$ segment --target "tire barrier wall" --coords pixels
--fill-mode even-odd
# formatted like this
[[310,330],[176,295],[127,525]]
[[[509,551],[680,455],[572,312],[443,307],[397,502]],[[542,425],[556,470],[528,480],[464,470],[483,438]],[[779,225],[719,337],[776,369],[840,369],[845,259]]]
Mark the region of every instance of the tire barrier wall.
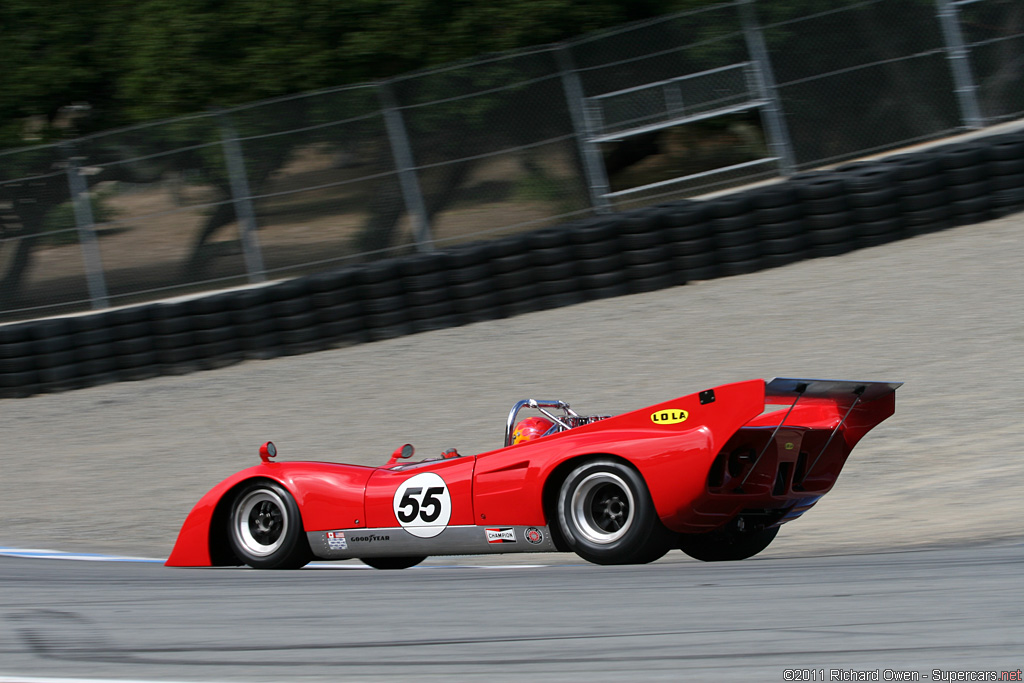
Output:
[[621,214],[599,216],[556,227],[431,252],[367,263],[257,288],[216,293],[203,297],[0,326],[0,399],[218,367],[247,359],[306,353],[335,346],[384,339],[480,321],[780,266],[802,259],[837,255],[851,250],[1006,215],[1024,209],[1024,131],[938,147],[928,151],[848,164],[831,171],[802,173],[784,181],[707,200],[685,200]]

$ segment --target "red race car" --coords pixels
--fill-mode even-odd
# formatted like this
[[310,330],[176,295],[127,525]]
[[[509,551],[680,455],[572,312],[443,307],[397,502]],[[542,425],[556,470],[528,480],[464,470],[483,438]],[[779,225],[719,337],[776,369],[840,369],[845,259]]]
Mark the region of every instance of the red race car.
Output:
[[897,383],[778,378],[726,384],[617,416],[582,416],[561,401],[519,400],[508,414],[503,448],[473,456],[450,452],[414,463],[412,445],[401,446],[383,467],[317,462],[275,462],[276,450],[269,441],[260,449],[261,463],[227,478],[203,497],[187,517],[167,566],[248,565],[259,568],[298,568],[315,558],[326,560],[357,558],[376,569],[410,568],[431,555],[571,551],[596,564],[649,563],[675,548],[704,561],[740,560],[766,549],[782,525],[800,516],[831,489],[853,447],[869,430],[894,413]]

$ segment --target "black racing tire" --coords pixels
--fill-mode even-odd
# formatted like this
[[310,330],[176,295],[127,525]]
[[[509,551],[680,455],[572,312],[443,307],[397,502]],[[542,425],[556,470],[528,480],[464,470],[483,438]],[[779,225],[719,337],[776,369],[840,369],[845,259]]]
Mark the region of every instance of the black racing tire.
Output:
[[714,238],[715,245],[720,248],[733,247],[752,244],[757,242],[759,238],[759,232],[757,226],[746,229],[719,233]]
[[762,253],[769,256],[780,255],[791,255],[798,256],[803,254],[807,249],[809,245],[808,238],[803,233],[789,237],[766,240],[760,243]]
[[409,314],[411,321],[417,321],[428,320],[453,315],[455,311],[454,303],[450,300],[445,300],[434,303],[426,304],[410,307]]
[[857,207],[853,208],[852,213],[853,217],[857,223],[863,223],[887,219],[896,216],[899,212],[898,205],[895,203],[865,207]]
[[669,210],[664,219],[669,235],[674,230],[681,228],[685,228],[696,225],[706,226],[706,221],[709,216],[709,212],[706,206],[702,203],[697,202],[686,204],[674,209]]
[[669,245],[669,252],[672,257],[691,256],[714,252],[715,240],[711,237],[675,242]]
[[748,274],[761,270],[767,267],[766,260],[765,262],[761,256],[743,260],[724,262],[719,265],[724,276],[732,276]]
[[671,243],[710,238],[712,237],[714,233],[710,222],[701,223],[669,228],[666,231],[666,238],[667,242]]
[[903,182],[931,176],[937,176],[940,172],[940,167],[935,154],[925,153],[921,154],[912,154],[895,156],[885,159],[880,162],[891,165],[895,168],[897,178]]
[[668,288],[678,284],[679,277],[670,270],[658,275],[653,275],[630,280],[628,284],[630,293],[644,293]]
[[369,566],[376,569],[387,570],[398,570],[412,567],[420,563],[426,559],[426,556],[406,556],[402,557],[376,557],[360,558],[360,561]]
[[620,236],[619,243],[623,250],[630,251],[650,249],[656,247],[664,242],[664,237],[661,231],[646,231],[648,232],[626,233]]
[[576,262],[577,266],[577,271],[582,275],[589,275],[614,271],[621,269],[623,262],[621,254],[618,253],[607,256],[598,258],[580,260]]
[[695,559],[707,562],[728,561],[738,561],[754,556],[768,547],[778,533],[779,527],[763,529],[746,529],[743,524],[734,522],[712,532],[697,534],[679,534],[678,539],[678,547],[687,555]]
[[787,205],[755,209],[752,213],[755,224],[760,225],[777,223],[799,219],[803,214],[802,208],[799,204],[793,203]]
[[783,207],[792,207],[797,200],[796,192],[792,185],[781,183],[780,184],[765,186],[754,190],[750,193],[751,205],[755,209],[755,213],[762,210]]
[[943,171],[943,175],[949,185],[958,185],[979,182],[988,178],[988,168],[983,164],[966,166],[947,169]]
[[658,516],[646,485],[641,475],[627,464],[607,458],[597,458],[583,463],[570,472],[560,487],[557,505],[559,529],[569,548],[585,560],[601,565],[640,564],[653,561],[664,555],[672,546],[675,535],[664,527]]
[[623,263],[628,267],[648,264],[665,262],[669,259],[670,253],[666,245],[659,245],[649,248],[633,250],[626,250],[622,252]]
[[265,569],[294,569],[302,567],[312,559],[312,553],[304,532],[299,508],[290,493],[278,484],[269,481],[259,480],[248,483],[239,490],[232,501],[228,521],[228,537],[232,550],[241,562],[254,568]]
[[946,191],[949,197],[949,201],[953,202],[970,199],[978,197],[987,197],[991,194],[992,188],[988,179],[968,183],[955,185],[951,184],[947,186]]
[[1020,173],[1010,174],[996,176],[992,178],[992,188],[995,193],[1001,190],[1012,190],[1024,188],[1024,172]]
[[608,272],[589,274],[580,276],[580,283],[584,289],[592,290],[601,288],[617,286],[626,281],[626,272],[620,269]]
[[905,195],[912,195],[923,194],[941,190],[945,187],[945,179],[937,172],[933,174],[919,177],[903,179],[893,186],[898,190],[898,194]]
[[583,243],[574,245],[573,249],[574,259],[588,259],[606,257],[620,252],[618,241],[613,238],[604,240]]

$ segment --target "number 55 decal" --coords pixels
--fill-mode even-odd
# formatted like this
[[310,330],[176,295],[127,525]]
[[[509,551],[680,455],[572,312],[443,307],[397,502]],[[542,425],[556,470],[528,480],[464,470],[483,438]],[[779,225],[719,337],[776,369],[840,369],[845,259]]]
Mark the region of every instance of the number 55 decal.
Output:
[[400,525],[408,532],[417,537],[426,538],[437,536],[446,528],[451,516],[451,501],[448,489],[443,479],[435,473],[421,473],[406,480],[398,487],[393,500],[394,511]]

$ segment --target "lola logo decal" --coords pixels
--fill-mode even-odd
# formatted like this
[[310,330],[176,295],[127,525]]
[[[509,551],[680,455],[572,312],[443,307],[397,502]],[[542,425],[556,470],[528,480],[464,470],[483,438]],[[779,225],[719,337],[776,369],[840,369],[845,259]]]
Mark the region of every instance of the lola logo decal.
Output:
[[668,409],[655,412],[650,415],[652,422],[659,425],[668,425],[681,423],[687,420],[688,414],[687,410],[675,409]]

